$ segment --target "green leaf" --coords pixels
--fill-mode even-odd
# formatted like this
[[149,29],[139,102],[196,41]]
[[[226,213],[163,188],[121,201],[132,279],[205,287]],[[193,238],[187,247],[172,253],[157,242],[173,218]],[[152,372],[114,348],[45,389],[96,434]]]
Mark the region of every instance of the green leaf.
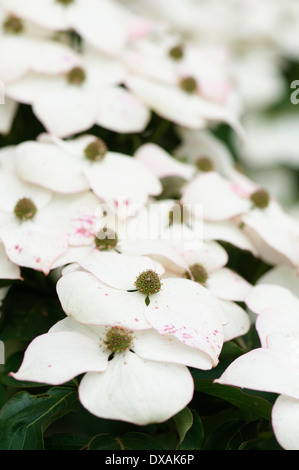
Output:
[[14,395],[6,404],[2,409],[0,415],[0,450],[39,450],[44,449],[44,441],[43,434],[50,424],[76,408],[76,403],[78,405],[77,390],[69,387],[52,387],[46,394],[38,395],[32,395],[25,391],[20,392]]
[[37,336],[47,332],[53,324],[65,317],[58,299],[55,293],[51,291],[47,292],[37,290],[32,288],[27,285],[16,284],[12,286],[3,302],[3,319],[0,332],[0,340],[10,340],[8,339],[31,341]]
[[179,435],[180,440],[177,449],[182,450],[189,450],[200,449],[204,435],[202,423],[198,414],[195,410],[191,410],[187,407],[184,409],[174,417],[174,421]]
[[44,440],[45,442],[45,450],[80,450],[87,449],[90,438],[91,437],[79,434],[74,434],[60,433],[48,437]]
[[2,383],[0,381],[0,407],[4,405],[7,400],[7,396],[6,389]]
[[101,434],[93,437],[90,441],[88,445],[88,449],[91,450],[123,450],[123,445],[118,438],[114,438],[112,437],[108,434]]
[[162,443],[157,440],[149,435],[143,433],[135,432],[130,432],[119,437],[120,440],[125,448],[129,450],[166,450]]
[[[211,380],[200,380],[194,379],[195,386],[195,390],[201,392],[220,398],[243,410],[250,412],[259,417],[269,420],[271,420],[272,403],[265,398],[258,392],[239,388],[227,385],[223,385],[215,383]],[[270,393],[269,396],[272,402],[272,396]]]

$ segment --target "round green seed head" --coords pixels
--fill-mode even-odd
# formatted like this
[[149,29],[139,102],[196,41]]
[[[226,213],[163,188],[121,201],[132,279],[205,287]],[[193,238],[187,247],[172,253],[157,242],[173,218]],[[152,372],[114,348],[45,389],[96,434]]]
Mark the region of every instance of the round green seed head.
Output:
[[107,333],[104,340],[104,343],[107,349],[112,353],[120,353],[130,349],[132,342],[132,334],[130,331],[122,329],[123,328],[112,327]]
[[85,157],[86,158],[91,161],[102,161],[106,154],[108,150],[108,149],[105,143],[102,139],[98,138],[87,146],[84,151]]
[[214,168],[213,163],[208,157],[199,157],[195,162],[195,164],[198,169],[199,170],[205,172],[213,171]]
[[179,44],[179,45],[174,46],[168,51],[168,55],[173,59],[175,60],[179,60],[183,58],[184,54],[184,50],[183,46]]
[[81,85],[86,79],[86,74],[83,68],[82,68],[78,66],[73,68],[67,73],[67,77],[68,83],[72,84],[73,85]]
[[21,19],[13,15],[9,15],[3,24],[3,28],[6,33],[14,34],[18,34],[22,32],[24,28],[23,23]]
[[195,264],[190,267],[189,268],[192,276],[192,278],[188,272],[185,273],[184,277],[188,279],[191,279],[200,284],[204,285],[206,282],[208,278],[208,274],[206,270],[202,265],[198,264]]
[[155,271],[151,270],[148,270],[143,272],[136,278],[135,285],[138,291],[148,296],[156,293],[160,291],[162,285],[159,276]]
[[14,210],[14,212],[17,218],[23,221],[32,219],[35,215],[37,211],[37,209],[34,203],[31,199],[27,198],[21,198],[16,204]]
[[106,251],[115,248],[118,242],[118,236],[112,229],[105,227],[99,231],[95,237],[95,242],[96,248],[100,251]]
[[183,78],[180,82],[180,88],[184,91],[191,94],[192,93],[196,92],[197,88],[197,83],[195,79],[191,76]]
[[258,190],[252,194],[250,198],[254,205],[259,208],[263,209],[267,207],[269,205],[270,199],[269,193],[265,190],[264,189],[260,189]]

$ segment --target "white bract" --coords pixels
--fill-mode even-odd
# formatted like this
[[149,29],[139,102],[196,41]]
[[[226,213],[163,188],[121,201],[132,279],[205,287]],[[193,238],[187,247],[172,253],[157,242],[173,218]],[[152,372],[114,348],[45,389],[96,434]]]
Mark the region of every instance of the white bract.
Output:
[[287,288],[272,284],[263,284],[252,289],[246,299],[246,303],[251,310],[257,314],[256,326],[261,342],[261,347],[253,350],[241,356],[233,362],[216,382],[224,384],[276,393],[280,395],[274,405],[272,412],[272,424],[277,440],[287,450],[299,450],[298,420],[299,404],[299,375],[298,371],[299,357],[299,300]]
[[[67,314],[76,320],[85,324],[118,326],[134,330],[148,329],[153,328],[161,334],[173,336],[184,344],[199,350],[208,356],[212,366],[217,365],[223,342],[223,325],[229,323],[226,314],[219,304],[217,299],[206,288],[187,279],[177,279],[159,278],[164,271],[163,267],[151,259],[145,256],[132,256],[110,252],[104,253],[98,251],[77,262],[82,267],[71,272],[66,271],[57,284],[57,291],[62,307]],[[156,287],[148,296],[146,290],[142,292],[136,283],[142,274],[149,271],[156,274],[149,274]],[[145,300],[149,297],[149,303]]]
[[86,239],[88,221],[93,217],[100,202],[96,196],[89,192],[83,192],[79,194],[60,195],[34,184],[25,182],[17,177],[14,170],[15,156],[15,148],[8,148],[1,152],[0,189],[1,196],[0,211],[0,236],[9,260],[16,265],[32,268],[48,274],[54,263],[61,255],[65,253],[69,246],[83,245]]
[[[10,374],[17,380],[38,382],[57,385],[64,383],[83,373],[85,374],[78,387],[79,398],[83,406],[93,414],[101,418],[121,420],[141,425],[167,420],[184,408],[192,399],[194,386],[192,377],[186,365],[209,368],[209,364],[200,352],[181,344],[174,338],[161,336],[153,330],[143,331],[132,331],[104,326],[93,326],[83,325],[67,317],[52,327],[49,332],[34,339],[28,347],[22,364],[18,372]],[[113,348],[113,338],[116,342],[120,337],[126,341],[125,347],[120,347],[118,351]]]
[[[89,48],[80,54],[73,53],[72,61],[66,57],[64,67],[47,73],[47,68],[55,67],[51,57],[44,57],[45,69],[34,69],[25,74],[23,70],[22,76],[7,84],[6,89],[7,96],[19,102],[32,105],[33,111],[49,132],[60,137],[66,137],[88,129],[96,124],[117,132],[138,132],[143,130],[149,119],[149,112],[145,106],[127,90],[119,86],[124,80],[125,72],[120,62],[101,53],[91,48]],[[38,51],[32,49],[31,55]],[[15,51],[20,53],[18,46]]]
[[3,7],[18,16],[47,29],[55,31],[63,31],[74,30],[83,37],[86,42],[104,52],[113,55],[118,55],[124,47],[128,39],[128,16],[123,8],[119,6],[112,0],[78,0],[74,1],[46,0],[2,0]]

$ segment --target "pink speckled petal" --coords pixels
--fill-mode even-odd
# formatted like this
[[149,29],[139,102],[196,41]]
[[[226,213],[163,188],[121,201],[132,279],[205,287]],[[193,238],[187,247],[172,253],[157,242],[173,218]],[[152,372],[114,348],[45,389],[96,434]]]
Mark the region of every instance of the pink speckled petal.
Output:
[[227,318],[220,306],[218,301],[207,289],[196,283],[186,279],[163,279],[163,284],[160,292],[151,296],[149,305],[145,313],[146,318],[150,325],[163,335],[173,335],[186,345],[199,349],[211,357],[215,366],[217,364],[219,355],[223,344],[223,324],[227,323]]
[[228,300],[240,301],[244,301],[245,297],[252,287],[252,285],[237,273],[225,267],[214,271],[210,274],[206,284],[207,286],[217,297]]
[[0,233],[9,259],[14,263],[20,266],[28,267],[48,274],[52,267],[52,265],[57,258],[66,251],[68,245],[66,235],[60,231],[36,224],[30,221],[27,221],[20,225],[17,230],[13,227],[5,229]]
[[173,335],[164,336],[152,329],[135,332],[134,335],[134,351],[141,357],[145,359],[159,361],[181,364],[204,370],[210,370],[213,366],[213,362],[210,356],[199,350],[191,347],[184,344]]
[[6,253],[4,245],[0,242],[0,279],[21,279],[21,275],[19,266],[16,264],[11,262],[8,257]]
[[105,88],[99,98],[99,111],[97,116],[96,123],[101,126],[114,132],[125,133],[141,132],[144,130],[150,119],[150,114],[148,109],[141,101],[128,91],[126,89],[119,87],[113,87],[109,88]]
[[114,419],[133,423],[140,425],[162,422],[170,418],[184,408],[192,399],[194,387],[192,377],[187,367],[179,364],[173,364],[156,361],[145,360],[130,352],[115,356],[109,363],[107,371],[100,373],[87,373],[83,378],[79,387],[79,398],[82,404],[88,411],[97,416],[106,419]]
[[277,350],[264,348],[260,348],[251,351],[237,358],[225,371],[220,378],[216,380],[217,383],[236,386],[250,389],[289,395],[299,399],[299,377],[298,364],[296,368],[291,362],[289,354]]
[[109,352],[102,349],[96,341],[86,335],[72,331],[60,331],[49,333],[39,336],[32,341],[26,351],[23,361],[19,370],[15,373],[10,374],[17,380],[38,382],[51,384],[55,385],[65,383],[80,374],[89,371],[103,371],[107,368],[108,362]]
[[182,198],[182,204],[201,204],[203,208],[203,215],[205,219],[212,221],[216,221],[228,219],[250,210],[251,204],[249,200],[240,196],[234,192],[228,180],[225,179],[215,172],[209,172],[207,173],[199,174],[185,189]]
[[237,304],[231,301],[227,300],[223,300],[219,299],[219,302],[222,308],[225,312],[228,320],[226,324],[223,326],[224,334],[224,342],[229,341],[232,339],[245,335],[249,331],[251,324],[249,316],[247,312]]
[[286,450],[299,450],[299,399],[298,399],[284,395],[280,395],[275,402],[272,411],[272,425],[275,436],[280,445]]

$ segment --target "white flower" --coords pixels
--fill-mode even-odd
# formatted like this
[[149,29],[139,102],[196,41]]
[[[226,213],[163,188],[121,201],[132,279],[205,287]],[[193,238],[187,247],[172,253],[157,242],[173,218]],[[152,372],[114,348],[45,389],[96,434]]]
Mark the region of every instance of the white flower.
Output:
[[[76,57],[71,61],[65,57],[64,69],[47,72],[53,61],[50,57],[44,57],[45,67],[41,70],[32,69],[31,73],[24,74],[5,87],[7,96],[20,102],[32,105],[33,111],[49,132],[60,137],[66,137],[85,130],[97,124],[117,132],[138,132],[143,130],[150,117],[147,108],[127,90],[119,86],[124,80],[125,72],[120,62],[105,55],[93,49],[89,48],[81,54],[72,54]],[[43,47],[41,52],[44,58],[43,49],[47,52],[47,48]]]
[[0,243],[0,279],[21,279],[20,269],[18,265],[12,262],[11,262],[6,253],[3,243]]
[[[161,265],[146,256],[132,256],[110,252],[106,253],[97,251],[77,262],[85,270],[77,269],[71,272],[67,270],[57,283],[57,291],[62,307],[66,313],[77,321],[88,324],[118,326],[134,330],[148,329],[153,328],[161,334],[174,336],[184,344],[200,350],[209,356],[212,366],[217,365],[223,342],[223,324],[228,322],[227,317],[216,299],[206,288],[187,279],[159,279],[164,270]],[[148,288],[148,277],[150,281],[150,288]]]
[[16,170],[20,178],[28,182],[40,185],[53,191],[68,194],[80,192],[90,189],[103,201],[120,213],[121,217],[132,215],[136,209],[146,203],[150,195],[158,195],[162,190],[161,184],[157,177],[144,165],[136,159],[124,154],[110,151],[102,140],[90,135],[85,135],[72,140],[65,141],[46,135],[42,135],[37,142],[32,141],[23,143],[18,146],[16,152]]
[[266,284],[272,284],[287,288],[290,291],[296,296],[299,297],[299,282],[298,271],[295,267],[291,267],[286,265],[277,265],[269,270],[258,279],[257,285]]
[[19,266],[23,266],[38,270],[48,274],[56,259],[66,251],[69,246],[81,244],[86,238],[80,229],[84,228],[84,222],[94,214],[100,202],[94,194],[88,192],[72,195],[59,195],[52,192],[35,184],[27,183],[19,179],[14,172],[14,166],[15,148],[9,148],[1,152],[0,160],[3,167],[0,172],[0,236],[5,248],[7,255],[12,262]]
[[80,374],[85,373],[79,385],[78,393],[81,403],[88,411],[101,418],[121,420],[141,425],[165,421],[183,409],[192,399],[194,387],[192,377],[186,365],[209,368],[209,363],[201,352],[184,345],[172,337],[162,336],[152,330],[140,331],[132,331],[104,326],[90,326],[80,324],[67,317],[52,327],[49,332],[34,339],[26,351],[22,365],[17,373],[10,373],[15,379],[54,384],[65,383]]
[[299,375],[298,371],[299,355],[299,300],[287,289],[278,285],[264,284],[253,288],[248,295],[246,301],[249,308],[257,314],[256,326],[261,342],[261,347],[253,350],[241,356],[230,365],[216,382],[223,384],[276,393],[280,395],[274,405],[272,412],[272,423],[274,432],[281,446],[289,450],[299,450],[298,424],[299,402]]
[[152,110],[162,117],[177,124],[193,129],[202,129],[211,123],[224,122],[232,126],[240,136],[244,137],[237,110],[232,98],[233,93],[227,66],[228,58],[227,51],[212,47],[205,47],[191,42],[182,40],[179,35],[171,34],[166,29],[162,31],[158,29],[149,33],[146,38],[131,43],[125,51],[123,61],[128,70],[124,84]]

